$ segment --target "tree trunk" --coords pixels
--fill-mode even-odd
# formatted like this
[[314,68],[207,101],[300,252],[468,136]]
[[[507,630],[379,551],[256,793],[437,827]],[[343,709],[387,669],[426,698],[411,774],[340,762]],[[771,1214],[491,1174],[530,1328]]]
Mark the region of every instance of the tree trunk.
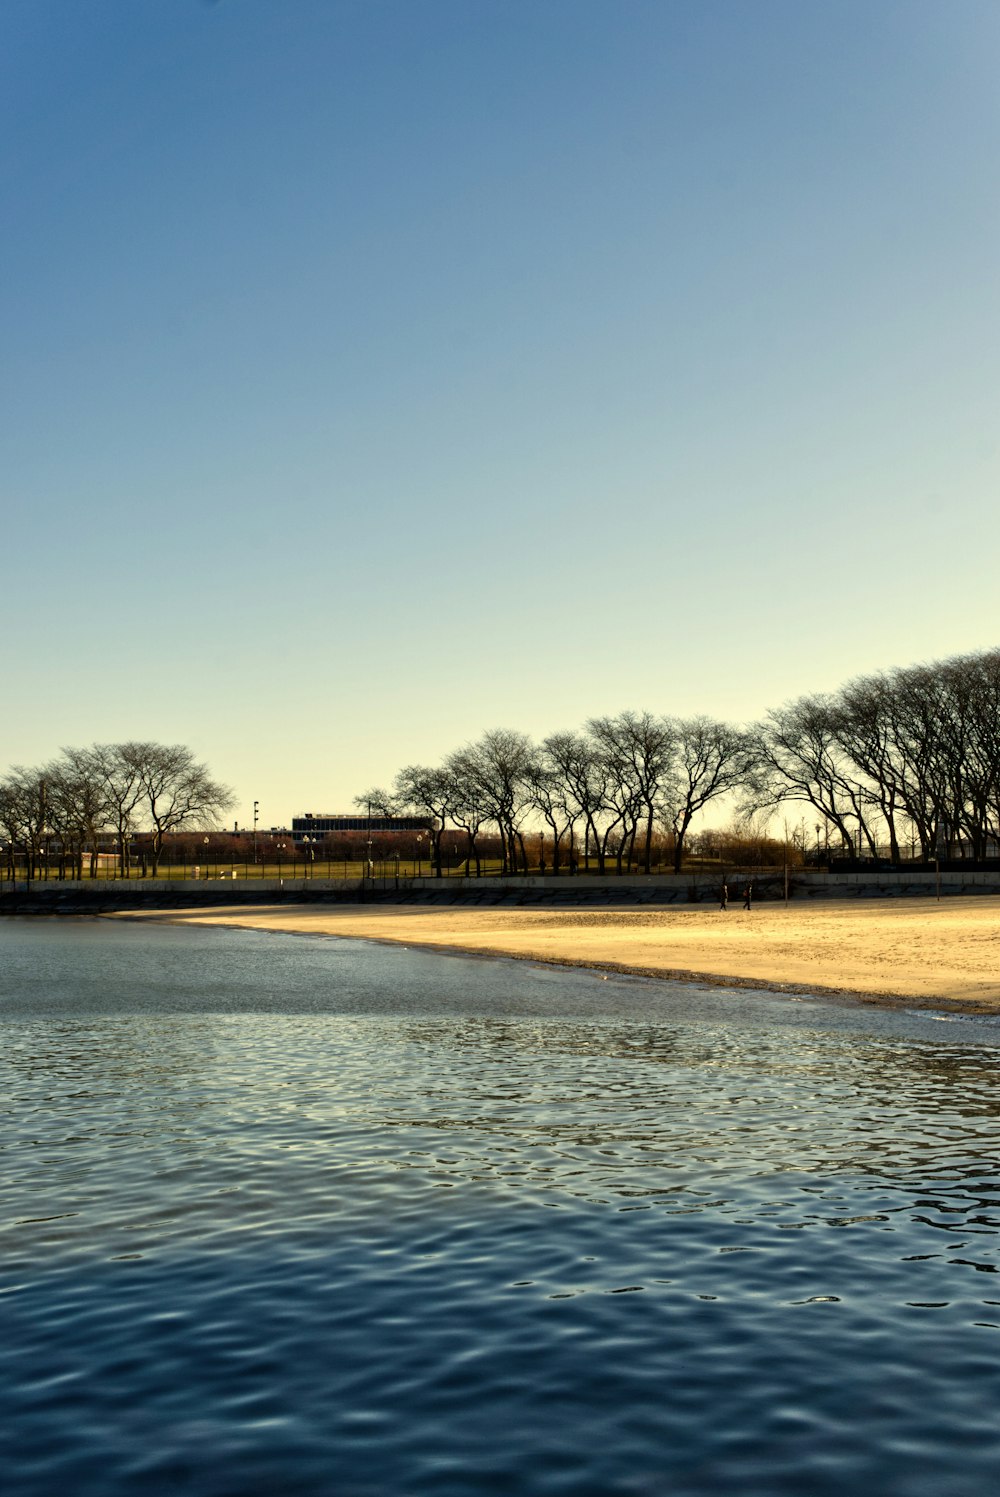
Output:
[[685,814],[679,825],[675,827],[674,848],[674,874],[680,874],[682,870],[683,851],[686,834],[692,818],[691,814]]
[[606,836],[602,838],[598,837],[595,828],[594,839],[594,849],[598,864],[598,872],[599,876],[604,876],[606,872],[607,850],[607,845]]
[[883,813],[888,828],[890,848],[890,859],[894,867],[898,867],[901,862],[901,855],[895,819],[895,797],[890,795],[887,807],[883,807]]
[[652,804],[650,804],[648,810],[644,848],[644,871],[648,876],[651,872],[651,857],[654,814]]

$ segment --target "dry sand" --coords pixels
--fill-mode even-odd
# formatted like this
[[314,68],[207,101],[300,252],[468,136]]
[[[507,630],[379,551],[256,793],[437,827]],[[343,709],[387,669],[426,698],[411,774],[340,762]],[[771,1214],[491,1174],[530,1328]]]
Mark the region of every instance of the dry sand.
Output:
[[746,986],[852,994],[870,1003],[919,1000],[933,1007],[1000,1013],[1000,895],[881,901],[832,901],[820,904],[759,904],[751,911],[697,907],[607,910],[361,905],[291,905],[157,914],[155,918],[253,929],[362,938],[555,963]]

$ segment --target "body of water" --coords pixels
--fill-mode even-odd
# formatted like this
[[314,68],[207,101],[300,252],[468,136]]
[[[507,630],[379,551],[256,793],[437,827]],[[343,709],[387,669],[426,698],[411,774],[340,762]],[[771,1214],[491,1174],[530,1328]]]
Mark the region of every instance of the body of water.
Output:
[[1000,1473],[1000,1028],[992,1022],[637,980],[326,939],[106,921],[5,920],[0,933],[0,1482],[16,1497],[265,1494],[409,1497],[773,1494],[987,1497]]

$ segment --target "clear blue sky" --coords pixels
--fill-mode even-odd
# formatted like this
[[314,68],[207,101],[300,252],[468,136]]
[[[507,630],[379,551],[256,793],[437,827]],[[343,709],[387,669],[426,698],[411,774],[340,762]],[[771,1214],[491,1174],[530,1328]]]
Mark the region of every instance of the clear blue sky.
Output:
[[5,0],[0,12],[0,484],[2,488],[3,722],[0,764],[41,762],[63,745],[137,737],[186,742],[238,791],[241,823],[257,797],[265,826],[305,809],[339,809],[408,760],[433,761],[492,725],[544,734],[623,707],[751,720],[785,699],[874,669],[996,644],[1000,406],[1000,8],[991,0],[829,0],[219,0]]

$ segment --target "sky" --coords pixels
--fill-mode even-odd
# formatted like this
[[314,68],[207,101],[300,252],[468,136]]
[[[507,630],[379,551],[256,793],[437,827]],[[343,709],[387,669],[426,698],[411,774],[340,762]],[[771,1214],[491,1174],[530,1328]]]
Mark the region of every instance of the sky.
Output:
[[63,746],[137,739],[185,743],[237,792],[233,819],[280,826],[305,810],[339,811],[408,762],[433,763],[493,726],[543,736],[625,708],[751,722],[783,702],[869,672],[997,645],[1000,449],[1000,8],[991,0],[654,0],[5,0],[0,10],[0,599],[0,766],[43,763]]

